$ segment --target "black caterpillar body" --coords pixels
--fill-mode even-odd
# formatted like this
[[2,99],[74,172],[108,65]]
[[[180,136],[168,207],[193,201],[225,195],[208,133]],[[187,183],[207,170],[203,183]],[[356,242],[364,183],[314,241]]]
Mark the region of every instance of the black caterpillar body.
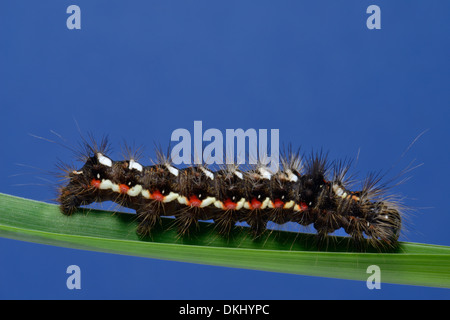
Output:
[[380,247],[396,245],[401,229],[401,216],[398,203],[388,196],[384,187],[380,187],[378,177],[370,174],[363,182],[360,191],[350,191],[347,175],[350,165],[340,162],[328,163],[325,156],[319,153],[303,159],[291,152],[282,157],[280,168],[277,172],[271,172],[262,163],[246,171],[240,171],[238,165],[228,165],[214,172],[205,165],[198,165],[180,169],[174,167],[166,157],[160,156],[156,165],[142,166],[134,156],[122,161],[113,161],[107,155],[107,144],[104,140],[100,145],[86,144],[83,158],[84,164],[79,170],[67,169],[68,183],[60,188],[58,200],[62,213],[71,215],[78,207],[96,202],[113,201],[122,206],[136,210],[139,225],[137,232],[142,235],[148,235],[161,216],[175,216],[180,235],[188,233],[191,226],[200,220],[214,220],[219,231],[226,235],[237,222],[247,222],[256,238],[264,231],[268,221],[280,224],[295,222],[303,226],[313,225],[319,237],[324,238],[329,234],[341,228],[357,242],[366,241]]

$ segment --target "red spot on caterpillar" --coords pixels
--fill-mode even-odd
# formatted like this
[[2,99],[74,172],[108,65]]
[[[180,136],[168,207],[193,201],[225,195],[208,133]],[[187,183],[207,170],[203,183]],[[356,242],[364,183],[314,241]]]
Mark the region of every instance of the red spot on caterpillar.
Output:
[[119,192],[123,194],[126,194],[130,188],[127,185],[123,184],[119,184]]
[[96,179],[92,179],[91,181],[91,185],[96,188],[100,188],[101,181]]
[[284,204],[284,202],[279,199],[275,199],[272,203],[273,203],[274,208],[283,208]]
[[200,207],[202,203],[202,200],[198,199],[199,198],[195,195],[191,195],[189,198],[189,205],[196,207]]
[[223,204],[225,208],[225,209],[234,210],[236,209],[237,205],[237,204],[229,199],[226,199],[223,203]]
[[304,211],[308,209],[308,205],[307,207],[306,203],[302,202],[299,204],[300,210],[300,211]]
[[164,200],[164,196],[162,194],[159,190],[155,190],[151,195],[151,198],[158,201],[162,201]]
[[251,201],[250,206],[251,204],[251,209],[259,209],[261,207],[262,203],[258,200],[255,198],[254,197]]

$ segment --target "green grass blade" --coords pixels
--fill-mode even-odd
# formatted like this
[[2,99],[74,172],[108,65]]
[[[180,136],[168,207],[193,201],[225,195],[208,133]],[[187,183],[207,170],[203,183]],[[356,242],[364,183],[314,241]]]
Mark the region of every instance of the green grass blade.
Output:
[[450,247],[424,244],[402,242],[395,251],[385,253],[373,252],[352,252],[350,240],[345,237],[333,237],[325,250],[321,251],[317,250],[313,235],[281,231],[275,231],[263,236],[257,241],[252,240],[246,227],[237,227],[227,239],[219,236],[214,230],[214,224],[200,223],[195,233],[190,238],[178,238],[175,228],[171,228],[173,219],[165,218],[150,238],[140,239],[135,232],[137,223],[133,214],[93,210],[81,210],[70,217],[62,215],[56,205],[16,197],[0,193],[0,236],[7,238],[78,249],[212,265],[287,273],[367,281],[368,275],[366,271],[369,265],[378,265],[381,270],[381,282],[450,288]]

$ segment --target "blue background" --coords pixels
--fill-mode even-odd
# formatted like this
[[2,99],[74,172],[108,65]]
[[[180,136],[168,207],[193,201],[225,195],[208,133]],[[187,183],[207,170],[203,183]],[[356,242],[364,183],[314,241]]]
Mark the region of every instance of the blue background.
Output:
[[[314,147],[328,150],[331,159],[360,156],[355,171],[361,173],[388,170],[393,177],[413,161],[424,164],[407,175],[410,179],[394,189],[412,209],[408,217],[408,231],[400,240],[450,245],[448,227],[450,220],[448,207],[450,92],[450,38],[450,1],[379,1],[311,1],[236,1],[230,0],[158,1],[36,1],[0,1],[0,131],[1,141],[0,192],[45,201],[54,199],[53,178],[43,172],[54,169],[57,159],[72,163],[71,152],[59,145],[32,138],[29,133],[57,140],[50,130],[57,132],[72,146],[80,141],[76,121],[83,133],[90,131],[97,136],[108,134],[114,147],[113,158],[119,158],[122,141],[146,146],[143,154],[154,159],[154,142],[167,147],[173,130],[184,127],[192,132],[194,120],[202,120],[204,129],[280,129],[280,144],[290,143],[307,151]],[[75,250],[0,239],[0,298],[134,298],[157,299],[304,299],[330,298],[383,299],[450,298],[449,290],[384,284],[381,290],[367,290],[365,282],[340,280],[197,265]],[[66,266],[78,264],[82,271],[82,290],[66,289]],[[367,8],[372,3],[381,7],[381,31],[366,28]],[[81,7],[81,30],[68,30],[66,9],[71,3]],[[406,154],[401,156],[413,140],[426,131]]]

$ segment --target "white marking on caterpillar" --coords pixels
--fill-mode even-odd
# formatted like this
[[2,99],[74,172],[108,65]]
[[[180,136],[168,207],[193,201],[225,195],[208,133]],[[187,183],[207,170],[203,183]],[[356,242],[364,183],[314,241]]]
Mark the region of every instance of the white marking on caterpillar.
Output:
[[120,188],[118,184],[116,184],[112,183],[111,189],[112,191],[120,193]]
[[142,190],[142,193],[141,191],[143,197],[147,199],[148,199],[152,198],[150,197],[150,193],[149,191],[145,189],[146,190]]
[[203,208],[212,204],[216,201],[216,198],[214,197],[207,197],[207,198],[203,200],[200,206],[202,208]]
[[241,198],[237,203],[236,210],[240,210],[245,204],[246,203],[246,199],[245,198]]
[[293,207],[295,203],[293,200],[290,201],[284,204],[283,208],[285,209],[289,209]]
[[212,180],[214,180],[214,174],[210,171],[205,168],[201,167],[200,168],[206,176]]
[[239,179],[243,180],[243,178],[244,178],[242,173],[238,171],[234,171],[234,173]]
[[129,163],[129,169],[135,169],[139,171],[140,172],[144,171],[143,170],[143,166],[137,162],[135,162],[132,158]]
[[347,193],[338,185],[337,184],[333,184],[332,188],[336,195],[342,198],[346,198],[347,197]]
[[272,175],[267,169],[262,167],[262,168],[259,169],[261,175],[263,179],[267,179],[270,180]]
[[73,174],[79,175],[84,173],[83,172],[81,169],[81,171],[77,171],[76,170],[72,171],[72,175]]
[[166,168],[168,169],[170,173],[176,176],[178,176],[179,172],[179,170],[175,168],[168,164],[166,164]]
[[127,194],[130,196],[134,197],[138,195],[142,192],[142,186],[140,185],[136,185],[134,186],[127,191]]
[[268,207],[268,206],[271,201],[269,200],[271,199],[267,197],[262,203],[260,209],[264,209]]
[[179,195],[178,193],[170,192],[169,195],[165,196],[163,202],[166,203],[170,202],[176,199],[178,199]]
[[189,203],[187,198],[184,196],[178,196],[178,198],[177,199],[180,204],[188,205],[187,204]]
[[214,202],[214,204],[217,208],[222,209],[224,209],[223,203],[220,201],[218,200]]
[[[111,180],[107,179],[103,179],[100,184],[99,189],[105,190],[109,189],[113,189],[113,182],[112,184]],[[117,187],[118,189],[118,186]]]
[[100,164],[110,167],[112,167],[112,160],[100,153],[97,153],[97,157]]
[[289,181],[293,182],[297,182],[298,181],[298,177],[290,170],[288,169],[286,172],[287,176],[289,180]]

